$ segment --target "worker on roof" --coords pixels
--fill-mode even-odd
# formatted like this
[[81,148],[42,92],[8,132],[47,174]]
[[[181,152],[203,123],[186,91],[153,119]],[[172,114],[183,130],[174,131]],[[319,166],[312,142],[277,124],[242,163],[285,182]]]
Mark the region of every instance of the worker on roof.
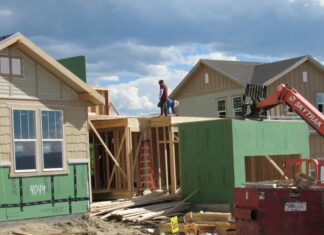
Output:
[[[167,98],[167,110],[169,114],[175,114],[176,114],[175,108],[178,107],[179,103],[177,100],[174,100],[169,98],[168,100]],[[171,109],[171,113],[170,113],[170,109]]]
[[158,106],[160,107],[161,111],[160,116],[164,116],[163,115],[167,116],[168,112],[167,108],[168,92],[168,88],[166,84],[165,84],[163,80],[159,80],[160,90],[159,98],[160,100]]

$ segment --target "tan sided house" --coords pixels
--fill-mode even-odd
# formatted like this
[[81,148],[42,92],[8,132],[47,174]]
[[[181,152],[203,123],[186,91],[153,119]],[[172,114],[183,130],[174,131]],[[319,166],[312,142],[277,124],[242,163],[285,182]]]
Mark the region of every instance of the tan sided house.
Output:
[[89,166],[89,144],[87,120],[88,116],[87,108],[89,105],[100,104],[104,102],[103,97],[91,88],[70,71],[21,34],[18,33],[6,36],[0,38],[0,178],[0,222],[5,221],[48,216],[83,213],[88,211],[89,199]]
[[[235,117],[241,113],[242,97],[245,91],[246,84],[250,83],[267,85],[267,94],[271,95],[279,84],[283,83],[295,88],[309,101],[322,112],[324,112],[324,69],[323,65],[310,56],[302,56],[300,57],[269,63],[230,61],[210,60],[200,60],[169,96],[180,101],[180,105],[178,110],[179,115],[188,116],[229,117]],[[324,155],[324,139],[317,134],[313,129],[310,129],[310,148],[311,156],[315,156]],[[269,111],[268,116],[272,119],[292,119],[299,118],[288,107],[280,105]]]

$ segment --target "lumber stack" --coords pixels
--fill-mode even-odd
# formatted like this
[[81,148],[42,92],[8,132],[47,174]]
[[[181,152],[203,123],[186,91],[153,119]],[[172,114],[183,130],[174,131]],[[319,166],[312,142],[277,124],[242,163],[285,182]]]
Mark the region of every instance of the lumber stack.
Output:
[[183,201],[180,201],[180,195],[168,195],[158,192],[148,195],[126,199],[93,203],[91,206],[91,216],[96,216],[102,219],[106,219],[111,218],[116,219],[120,221],[139,223],[147,222],[149,223],[162,221],[166,219],[168,215],[174,215],[184,211],[188,211],[189,204]]
[[[230,213],[216,213],[212,212],[198,213],[187,212],[184,217],[184,222],[179,224],[179,230],[180,234],[184,234],[188,233],[188,228],[192,228],[192,234],[211,233],[216,233],[219,235],[236,235],[236,226],[234,221]],[[160,225],[160,234],[171,234],[171,223],[165,223]]]

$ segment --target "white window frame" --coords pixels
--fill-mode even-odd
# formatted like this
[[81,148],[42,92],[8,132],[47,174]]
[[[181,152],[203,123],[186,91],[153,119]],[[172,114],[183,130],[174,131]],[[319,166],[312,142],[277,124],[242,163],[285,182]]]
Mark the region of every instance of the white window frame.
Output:
[[[44,109],[41,109],[40,112],[40,117],[41,122],[40,125],[41,131],[41,135],[40,139],[42,148],[41,154],[42,160],[41,160],[43,164],[42,163],[43,169],[41,169],[45,172],[52,171],[61,171],[65,169],[64,165],[65,155],[65,151],[64,132],[64,121],[63,110]],[[62,118],[62,139],[43,139],[42,119],[42,113],[43,111],[54,112],[61,112]],[[45,168],[44,153],[44,140],[47,141],[61,141],[62,143],[62,168]]]
[[[38,122],[37,113],[37,109],[33,109],[31,108],[27,109],[19,108],[13,108],[12,111],[12,128],[13,152],[14,170],[15,173],[20,173],[37,172],[38,170],[38,145],[37,126],[37,120]],[[34,111],[35,113],[35,129],[36,127],[35,134],[36,139],[15,139],[14,133],[15,127],[14,116],[14,112],[15,110],[24,111]],[[16,141],[25,142],[35,142],[35,169],[23,170],[17,170],[16,167],[16,151],[15,147],[16,147],[15,143]]]
[[[225,116],[224,117],[228,116],[227,115],[226,98],[220,98],[216,100],[217,115],[217,117],[221,117],[220,116],[219,114],[223,112],[225,112]],[[223,110],[219,110],[218,107],[218,102],[220,101],[224,101],[225,103],[224,107],[226,108]]]
[[[233,117],[237,117],[235,116],[235,112],[241,111],[242,112],[243,99],[242,95],[236,95],[238,96],[233,96],[232,99],[232,108],[233,112],[232,113]],[[234,99],[236,98],[240,98],[241,100],[241,107],[239,108],[234,108]]]
[[324,99],[324,93],[317,93],[316,95],[317,107],[318,111],[319,109],[319,105],[321,104],[322,105],[322,109],[323,109],[321,112],[324,113],[324,101],[323,102],[319,102],[319,96],[323,96],[323,101]]

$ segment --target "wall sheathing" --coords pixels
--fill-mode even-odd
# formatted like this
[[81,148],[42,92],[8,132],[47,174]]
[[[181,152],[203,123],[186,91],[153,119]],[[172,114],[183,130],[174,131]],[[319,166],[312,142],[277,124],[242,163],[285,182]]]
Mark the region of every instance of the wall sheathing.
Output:
[[1,179],[0,184],[0,222],[6,221],[27,219],[32,218],[63,215],[82,213],[85,213],[89,211],[89,196],[88,173],[88,165],[84,163],[85,164],[69,164],[69,174],[65,175],[26,177],[10,177],[10,168],[5,166],[0,166],[0,175]]
[[244,183],[246,178],[245,171],[245,156],[254,156],[298,155],[304,158],[309,157],[308,129],[305,123],[297,121],[262,121],[221,119],[223,120],[219,120],[179,125],[180,149],[182,190],[184,198],[196,190],[199,190],[189,201],[193,203],[224,203],[229,204],[233,203],[234,187],[240,186]]

